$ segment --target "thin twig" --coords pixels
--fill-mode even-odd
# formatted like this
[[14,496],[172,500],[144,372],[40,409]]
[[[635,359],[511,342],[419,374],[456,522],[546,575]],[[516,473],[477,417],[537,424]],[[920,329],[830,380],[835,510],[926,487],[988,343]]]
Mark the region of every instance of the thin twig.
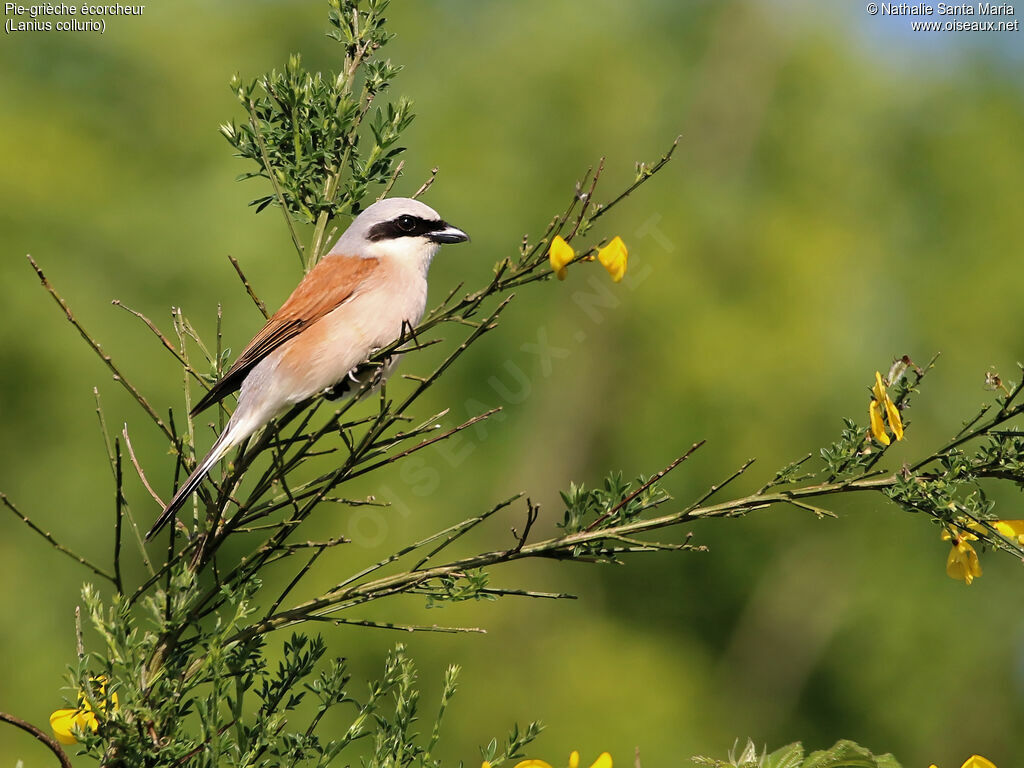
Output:
[[328,548],[325,546],[320,546],[310,557],[304,566],[300,569],[274,602],[267,612],[268,617],[273,615],[286,598],[299,582],[312,567],[322,554]]
[[985,405],[976,416],[964,423],[963,427],[956,433],[955,437],[959,437],[967,432],[976,424],[988,414],[992,407],[991,405]]
[[812,512],[818,519],[823,519],[827,517],[836,518],[839,516],[829,510],[819,507],[794,499],[786,499],[787,503],[796,507],[802,509]]
[[347,478],[352,479],[368,473],[388,464],[393,463],[440,441],[445,440],[458,433],[488,418],[501,411],[501,407],[497,407],[471,418],[464,422],[435,437],[423,441],[408,449],[369,466],[353,472]]
[[295,225],[288,208],[287,201],[280,186],[269,158],[264,140],[255,116],[257,110],[254,103],[250,98],[248,105],[250,124],[260,152],[266,174],[272,186],[288,228],[290,235],[304,271],[312,265],[307,265],[305,257],[305,250],[296,230]]
[[432,167],[429,178],[423,182],[423,184],[410,196],[414,199],[417,199],[428,191],[433,184],[439,171],[439,167]]
[[575,237],[585,219],[587,211],[593,200],[593,196],[604,167],[605,157],[601,157],[591,182],[588,192],[580,196],[582,203],[580,211],[577,215],[576,221],[569,235],[564,238],[569,243]]
[[122,456],[119,442],[115,440],[116,475],[115,484],[115,518],[113,564],[115,586],[119,595],[123,595],[123,583],[121,571],[121,564],[122,532],[124,513],[123,476]]
[[166,505],[159,495],[154,490],[146,477],[144,472],[134,452],[128,432],[126,422],[123,426],[122,436],[129,453],[130,460],[135,468],[138,475],[144,486],[151,496],[163,510]]
[[664,167],[671,159],[682,137],[678,135],[667,152],[652,166],[645,169],[634,183],[630,185],[627,189],[607,203],[598,205],[590,219],[591,223],[595,221],[617,205]]
[[684,453],[626,497],[610,511],[601,516],[588,526],[585,531],[592,531],[605,520],[613,516],[634,499],[677,467],[688,458],[697,450],[705,444],[706,440],[700,440],[694,444]]
[[376,199],[379,201],[387,197],[391,191],[401,174],[405,164],[405,160],[401,160],[396,166],[391,176],[383,189]]
[[93,392],[96,405],[96,411],[98,418],[101,434],[103,440],[105,452],[112,470],[116,479],[115,458],[107,427],[105,416],[103,412],[100,395],[99,391],[97,387],[93,387]]
[[263,301],[257,296],[242,269],[239,263],[235,257],[229,254],[228,258],[235,270],[248,294],[265,319],[269,319],[270,315]]
[[457,627],[436,625],[415,625],[352,619],[314,616],[309,620],[332,623],[338,625],[351,625],[372,628],[411,632],[465,633],[487,634],[486,630],[478,627]]
[[5,506],[33,531],[42,537],[57,550],[89,569],[99,576],[116,584],[114,576],[94,564],[85,558],[75,553],[55,540],[51,534],[43,530],[33,522],[16,507],[5,494],[0,493],[0,502]]
[[752,457],[742,465],[728,477],[720,483],[712,485],[705,494],[692,503],[691,508],[695,508],[699,507],[721,490],[730,484],[747,470],[755,461]]
[[442,534],[450,534],[445,540],[414,565],[411,570],[415,571],[419,569],[440,552],[469,531],[499,511],[509,506],[523,496],[521,492],[499,503],[483,514],[457,524],[446,530]]
[[527,498],[527,516],[523,532],[520,536],[513,528],[513,534],[517,539],[517,543],[510,552],[516,552],[521,551],[526,542],[533,527],[539,516],[540,506],[533,503],[531,499]]
[[569,593],[558,593],[527,590],[495,588],[484,587],[479,591],[483,594],[488,594],[498,596],[521,596],[533,598],[558,600],[565,599],[579,599],[576,595]]
[[173,435],[167,426],[141,393],[127,380],[98,342],[86,331],[73,314],[69,306],[52,285],[42,270],[32,257],[28,254],[27,258],[40,280],[42,285],[60,307],[68,320],[113,374],[116,381],[120,382],[168,438],[174,440]]
[[184,365],[186,370],[192,375],[194,379],[202,384],[208,389],[209,385],[186,361],[179,353],[169,340],[149,318],[140,312],[125,305],[118,299],[113,299],[112,305],[120,307],[142,321],[152,332],[157,337],[161,343],[178,361]]
[[[668,543],[652,541],[646,541],[629,537],[624,535],[615,535],[609,537],[610,540],[617,541],[629,545],[629,552],[648,551],[687,551],[694,548],[688,542],[678,543]],[[693,534],[691,533],[687,538]]]
[[40,729],[33,725],[21,719],[7,713],[0,712],[0,721],[8,723],[29,733],[48,748],[57,758],[63,768],[72,768],[72,764],[70,759],[64,751],[62,747],[56,740]]

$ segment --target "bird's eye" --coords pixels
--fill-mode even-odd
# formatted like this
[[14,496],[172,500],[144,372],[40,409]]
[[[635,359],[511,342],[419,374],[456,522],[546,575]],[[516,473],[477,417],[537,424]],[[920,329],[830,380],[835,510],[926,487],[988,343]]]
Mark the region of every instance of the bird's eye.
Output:
[[407,215],[401,215],[396,221],[398,228],[404,232],[412,232],[415,228],[416,222],[413,216]]

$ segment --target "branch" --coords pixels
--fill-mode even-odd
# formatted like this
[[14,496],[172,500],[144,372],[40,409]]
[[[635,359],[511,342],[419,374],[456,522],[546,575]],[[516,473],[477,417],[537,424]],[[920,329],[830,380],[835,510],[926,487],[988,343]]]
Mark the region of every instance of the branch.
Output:
[[414,199],[417,199],[427,192],[433,184],[436,179],[439,169],[438,167],[432,167],[429,178],[410,196]]
[[0,493],[0,502],[5,506],[33,531],[41,536],[55,549],[88,568],[97,575],[117,585],[115,576],[100,568],[85,558],[75,553],[65,546],[56,541],[51,534],[41,529],[17,508],[4,493]]
[[290,213],[285,196],[278,182],[275,170],[269,159],[265,143],[256,118],[256,104],[250,99],[247,104],[252,132],[256,140],[265,171],[265,175],[270,181],[285,219],[293,244],[296,249],[303,270],[307,272],[311,265],[307,265],[304,246],[299,237]]
[[[826,483],[768,494],[757,493],[735,500],[693,509],[688,509],[654,518],[636,520],[616,526],[595,530],[586,530],[516,548],[492,551],[460,559],[428,569],[407,571],[360,584],[339,587],[319,597],[272,616],[238,633],[230,642],[240,642],[270,631],[322,618],[332,613],[391,595],[402,593],[432,580],[464,573],[470,570],[532,557],[555,557],[572,559],[573,550],[585,544],[624,538],[705,518],[731,517],[780,503],[791,504],[796,500],[853,492],[872,491],[879,492],[894,486],[898,481],[896,474],[883,477]],[[645,548],[660,549],[659,545],[644,543]],[[398,553],[388,560],[397,559]]]
[[111,304],[122,308],[142,321],[153,333],[160,341],[163,346],[184,366],[186,371],[198,382],[209,390],[209,385],[191,366],[172,344],[169,340],[149,318],[140,312],[125,305],[118,299],[113,299]]
[[265,319],[269,319],[270,315],[265,305],[260,298],[256,295],[236,258],[229,254],[228,258],[243,284],[248,294],[255,304]]
[[5,722],[15,726],[29,733],[46,746],[57,758],[63,768],[72,768],[72,763],[60,744],[53,738],[38,728],[25,721],[4,712],[0,712],[0,722]]
[[128,450],[130,459],[142,483],[151,496],[162,509],[166,505],[150,484],[135,454],[127,429],[127,424],[124,424],[122,434],[126,446]]
[[75,317],[67,303],[57,292],[39,266],[30,255],[26,256],[39,278],[43,286],[62,310],[68,320],[113,374],[115,380],[121,383],[122,385],[171,441],[175,443],[174,436],[168,427],[144,397],[124,376],[113,362],[111,357],[105,353],[100,345],[85,329]]

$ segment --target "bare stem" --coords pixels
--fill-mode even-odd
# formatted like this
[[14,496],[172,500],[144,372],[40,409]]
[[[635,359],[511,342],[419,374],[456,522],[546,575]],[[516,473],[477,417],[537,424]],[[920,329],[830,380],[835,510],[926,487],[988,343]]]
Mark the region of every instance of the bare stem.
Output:
[[235,257],[229,254],[228,258],[243,284],[248,294],[255,304],[265,319],[269,319],[270,315],[263,301],[257,296],[242,269],[239,263]]
[[21,719],[7,713],[0,712],[0,721],[8,723],[29,733],[48,748],[56,757],[63,768],[72,768],[72,764],[70,759],[64,751],[62,747],[56,740],[40,729],[33,725]]
[[115,380],[119,381],[167,437],[174,441],[174,437],[169,428],[139,391],[128,381],[95,339],[84,328],[75,317],[67,303],[57,292],[34,259],[29,254],[27,258],[40,280],[43,286],[63,311],[68,320],[113,374]]
[[294,222],[289,211],[286,199],[277,179],[273,166],[270,162],[265,143],[256,118],[256,105],[250,100],[248,104],[252,132],[257,141],[266,175],[270,181],[286,222],[292,241],[304,270],[308,269],[305,256],[305,250],[296,230]]
[[116,580],[114,576],[85,558],[75,553],[54,539],[52,535],[39,527],[13,504],[5,494],[0,493],[0,502],[5,506],[32,530],[43,538],[58,551],[64,554],[92,571],[97,575],[117,585]]

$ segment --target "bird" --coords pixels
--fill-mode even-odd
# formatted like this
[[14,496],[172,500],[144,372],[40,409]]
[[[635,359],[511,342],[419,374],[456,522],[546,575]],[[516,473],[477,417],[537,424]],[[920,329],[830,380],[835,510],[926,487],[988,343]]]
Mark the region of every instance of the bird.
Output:
[[404,328],[416,326],[426,307],[428,268],[441,245],[469,241],[466,232],[444,221],[436,211],[418,200],[397,197],[378,200],[357,215],[326,256],[309,271],[280,308],[246,346],[228,370],[211,387],[191,411],[192,417],[238,390],[237,406],[214,445],[170,500],[145,538],[147,542],[169,523],[214,466],[225,455],[288,408],[340,384],[376,351],[400,339]]

